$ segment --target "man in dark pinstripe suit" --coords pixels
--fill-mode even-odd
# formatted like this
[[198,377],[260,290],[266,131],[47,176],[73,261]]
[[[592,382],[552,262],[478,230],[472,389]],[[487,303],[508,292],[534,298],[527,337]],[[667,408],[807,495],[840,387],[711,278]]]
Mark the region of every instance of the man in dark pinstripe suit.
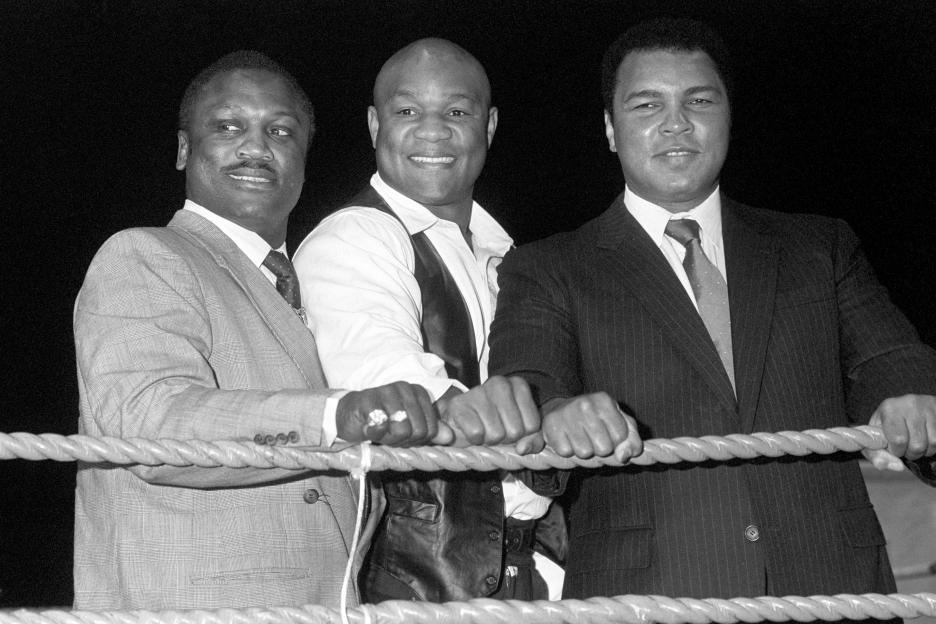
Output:
[[[624,172],[626,188],[606,212],[577,230],[511,251],[500,268],[500,298],[491,336],[491,372],[523,375],[542,406],[546,439],[559,439],[575,416],[568,403],[575,396],[604,390],[636,418],[644,438],[812,429],[871,422],[882,425],[890,447],[870,456],[877,466],[901,468],[900,456],[932,482],[936,442],[936,353],[923,343],[878,282],[846,223],[820,216],[785,214],[743,206],[720,193],[718,177],[727,152],[731,116],[726,58],[721,40],[704,25],[686,20],[658,20],[633,27],[607,50],[603,70],[606,134]],[[574,472],[569,487],[571,537],[564,596],[572,598],[630,593],[706,597],[887,592],[895,589],[881,531],[854,455],[827,456]],[[670,235],[670,221],[695,220],[696,238],[680,241]],[[713,321],[702,301],[727,281],[727,295]],[[695,271],[705,261],[711,288]]]

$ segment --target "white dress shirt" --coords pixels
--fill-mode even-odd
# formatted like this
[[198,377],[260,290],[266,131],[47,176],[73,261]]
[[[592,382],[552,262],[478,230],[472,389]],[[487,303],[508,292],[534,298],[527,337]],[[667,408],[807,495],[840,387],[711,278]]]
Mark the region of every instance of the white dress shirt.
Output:
[[[410,233],[425,232],[451,274],[470,312],[482,381],[487,378],[489,328],[495,308],[497,290],[496,267],[513,242],[500,225],[478,203],[473,203],[469,227],[473,241],[470,249],[456,223],[436,217],[422,205],[390,188],[376,173],[370,182],[407,227],[405,231],[394,217],[374,208],[348,207],[326,217],[300,245],[293,260],[298,274],[309,325],[315,336],[322,366],[329,385],[354,390],[402,380],[425,387],[435,402],[452,386],[467,390],[459,381],[448,378],[442,358],[424,351],[421,332],[422,300],[419,286],[414,276],[415,260]],[[547,510],[550,499],[535,494],[510,475],[503,484],[507,515],[521,519],[540,518]]]
[[699,205],[687,212],[673,213],[636,195],[626,186],[624,197],[625,206],[660,249],[676,275],[679,279],[693,304],[698,308],[690,282],[682,263],[686,252],[684,245],[664,233],[668,221],[689,218],[694,220],[700,225],[700,244],[706,256],[716,267],[727,283],[722,228],[720,195],[718,187]]

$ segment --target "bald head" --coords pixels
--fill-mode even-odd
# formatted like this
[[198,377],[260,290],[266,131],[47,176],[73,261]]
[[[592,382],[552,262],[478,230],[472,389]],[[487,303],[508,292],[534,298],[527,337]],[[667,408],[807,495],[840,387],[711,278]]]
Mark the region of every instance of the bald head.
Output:
[[384,182],[407,197],[423,205],[439,218],[454,221],[466,232],[471,213],[473,187],[482,170],[497,123],[497,109],[490,105],[490,86],[483,67],[473,56],[457,45],[443,39],[421,39],[407,46],[393,55],[383,66],[375,82],[373,105],[368,108],[368,126],[375,151],[378,171]]
[[483,98],[481,103],[486,107],[490,106],[490,85],[484,68],[476,58],[461,47],[447,40],[435,38],[426,38],[414,42],[399,50],[384,63],[376,79],[373,92],[374,104],[378,106],[393,96],[402,82],[407,82],[407,77],[415,72],[427,75],[437,74],[458,75],[472,90],[473,94]]

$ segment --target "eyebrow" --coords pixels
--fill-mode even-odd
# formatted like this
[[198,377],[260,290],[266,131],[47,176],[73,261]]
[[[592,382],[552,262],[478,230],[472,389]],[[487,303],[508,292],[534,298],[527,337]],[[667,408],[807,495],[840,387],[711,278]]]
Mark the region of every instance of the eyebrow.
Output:
[[[626,103],[634,99],[647,98],[658,98],[663,96],[662,92],[654,89],[646,89],[639,91],[630,93],[622,102]],[[708,92],[722,93],[722,89],[714,85],[701,85],[688,88],[683,94],[687,96],[695,95],[699,93]]]
[[[445,96],[448,101],[465,99],[474,102],[480,103],[484,101],[471,94],[459,92],[453,92]],[[415,91],[408,89],[399,89],[390,94],[386,101],[388,102],[399,97],[407,97],[415,99],[420,95]]]
[[[221,104],[208,110],[215,116],[226,114],[227,113],[235,115],[244,107],[237,106],[233,106],[229,104]],[[285,108],[276,110],[270,115],[274,117],[289,117],[301,124],[302,120],[301,113],[296,110]]]

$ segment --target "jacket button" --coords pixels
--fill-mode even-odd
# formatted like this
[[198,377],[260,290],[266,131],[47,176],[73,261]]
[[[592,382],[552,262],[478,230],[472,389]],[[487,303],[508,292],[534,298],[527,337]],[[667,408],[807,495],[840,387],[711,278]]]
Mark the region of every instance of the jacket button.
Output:
[[268,434],[267,436],[266,434],[264,441],[266,445],[270,445],[271,446],[275,445],[276,441],[276,436],[272,435],[273,434]]
[[744,538],[751,542],[757,542],[760,538],[760,531],[758,526],[753,524],[746,527],[744,531]]
[[495,484],[491,486],[490,491],[491,493],[495,495],[500,494],[502,488],[499,484]]
[[284,445],[288,442],[288,438],[287,434],[283,433],[279,433],[276,437],[277,443],[280,445]]
[[309,488],[311,489],[306,489],[303,493],[303,500],[309,504],[313,504],[317,502],[320,498],[319,492],[315,489]]
[[265,444],[265,438],[264,434],[259,433],[254,436],[253,440],[255,444],[261,445]]
[[496,585],[497,583],[497,579],[494,575],[490,575],[485,578],[485,582],[488,586],[492,587]]
[[501,538],[501,534],[499,531],[493,530],[488,533],[488,535],[490,540],[493,541],[499,541]]
[[295,443],[299,441],[299,435],[297,431],[291,431],[287,433],[288,441],[290,441],[288,442]]

